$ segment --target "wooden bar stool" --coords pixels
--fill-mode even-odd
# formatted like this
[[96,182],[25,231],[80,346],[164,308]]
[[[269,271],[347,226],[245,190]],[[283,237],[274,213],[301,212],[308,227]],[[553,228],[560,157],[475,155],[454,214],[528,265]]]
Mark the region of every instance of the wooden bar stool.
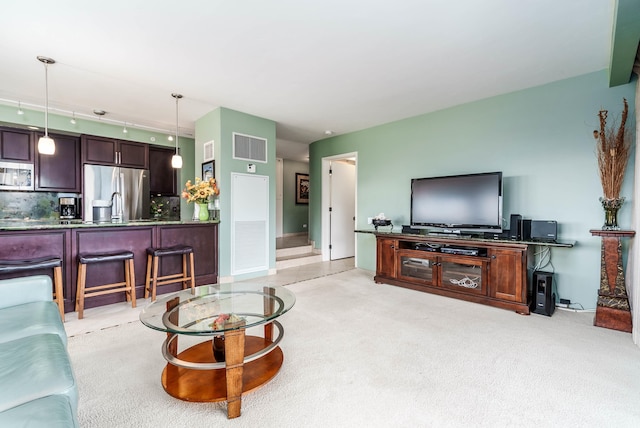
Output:
[[[78,255],[78,267],[77,288],[75,309],[78,313],[78,319],[83,319],[84,302],[84,298],[120,292],[125,292],[126,300],[132,304],[132,308],[136,307],[135,279],[134,260],[134,254],[130,251],[98,254],[91,254],[83,253]],[[115,261],[124,261],[125,277],[123,282],[119,282],[85,288],[86,282],[86,273],[87,265]]]
[[0,260],[0,274],[9,274],[19,272],[25,272],[43,269],[53,269],[53,281],[54,287],[52,296],[54,301],[57,303],[62,321],[64,322],[65,318],[62,273],[61,266],[62,264],[61,259],[53,256],[47,256],[33,259],[21,260]]
[[[188,283],[192,290],[195,286],[194,263],[193,248],[189,246],[179,245],[173,247],[163,248],[147,248],[147,262],[145,286],[145,299],[151,294],[151,301],[156,301],[156,292],[157,286],[173,283],[182,282],[182,288],[186,290]],[[182,272],[158,277],[159,259],[161,256],[182,255]]]

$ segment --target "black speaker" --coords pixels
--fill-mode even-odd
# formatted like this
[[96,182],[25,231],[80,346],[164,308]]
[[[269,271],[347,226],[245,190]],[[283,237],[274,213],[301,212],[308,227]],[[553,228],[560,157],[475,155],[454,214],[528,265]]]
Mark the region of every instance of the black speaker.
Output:
[[509,238],[512,240],[520,240],[521,238],[521,228],[522,216],[518,214],[511,214],[510,219],[510,234]]
[[535,271],[533,274],[533,289],[532,300],[530,306],[530,310],[535,313],[548,316],[552,315],[555,309],[555,293],[553,290],[553,273],[541,271]]
[[557,238],[557,221],[536,220],[532,220],[531,225],[531,240],[535,241],[546,242],[555,242]]
[[523,241],[527,241],[531,239],[531,228],[532,220],[528,219],[523,219],[521,222],[521,240]]

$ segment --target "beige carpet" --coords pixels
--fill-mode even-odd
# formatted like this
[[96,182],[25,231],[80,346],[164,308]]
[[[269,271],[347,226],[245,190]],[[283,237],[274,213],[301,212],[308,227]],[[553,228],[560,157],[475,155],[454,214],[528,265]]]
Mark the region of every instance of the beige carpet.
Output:
[[640,422],[640,349],[633,345],[630,334],[592,327],[593,314],[558,311],[551,317],[537,315],[523,316],[508,311],[372,282],[372,273],[358,269],[287,286],[298,296],[295,307],[280,319],[286,331],[281,345],[286,362],[275,380],[243,398],[241,418],[227,421],[225,404],[181,402],[165,394],[159,381],[164,362],[159,350],[165,336],[136,322],[70,338],[69,349],[80,388],[79,416],[82,427],[391,427],[554,427],[638,427]]

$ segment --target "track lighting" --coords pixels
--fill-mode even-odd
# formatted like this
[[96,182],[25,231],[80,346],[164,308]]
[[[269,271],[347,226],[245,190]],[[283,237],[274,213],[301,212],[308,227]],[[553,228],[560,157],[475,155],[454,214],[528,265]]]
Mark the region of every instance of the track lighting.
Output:
[[48,136],[48,64],[54,64],[56,60],[42,56],[38,56],[37,59],[44,64],[45,70],[45,135],[39,139],[38,144],[38,151],[40,154],[53,155],[55,152],[55,143],[53,139]]

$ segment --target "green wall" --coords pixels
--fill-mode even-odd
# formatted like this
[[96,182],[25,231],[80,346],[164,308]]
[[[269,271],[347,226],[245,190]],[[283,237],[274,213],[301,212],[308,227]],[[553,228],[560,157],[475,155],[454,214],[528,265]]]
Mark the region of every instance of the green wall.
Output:
[[[504,172],[504,218],[515,212],[526,218],[541,220],[557,220],[560,239],[578,241],[573,249],[552,249],[552,265],[544,269],[556,272],[558,296],[581,304],[588,309],[595,309],[600,267],[600,239],[591,236],[588,230],[602,227],[603,211],[598,200],[601,193],[592,131],[598,128],[597,112],[602,108],[609,109],[611,118],[620,116],[624,96],[633,107],[635,82],[608,89],[606,71],[601,71],[530,89],[499,96],[316,142],[310,145],[310,239],[321,245],[321,162],[323,157],[352,152],[358,152],[357,203],[357,228],[370,229],[366,219],[382,211],[398,226],[409,223],[410,178],[479,172],[500,171]],[[375,271],[375,238],[368,234],[357,234],[357,267]],[[622,193],[628,200],[620,212],[619,221],[623,228],[630,228],[634,163],[632,154]]]
[[[225,108],[220,108],[196,120],[196,134],[195,153],[196,165],[200,165],[202,161],[204,143],[213,140],[214,146],[216,179],[219,183],[220,191],[220,214],[219,237],[220,247],[219,262],[221,282],[228,282],[231,278],[231,225],[232,221],[230,213],[231,200],[230,189],[230,179],[232,173],[247,173],[247,164],[252,163],[256,166],[255,174],[269,177],[269,246],[269,269],[275,268],[275,217],[276,173],[275,151],[276,137],[275,122],[262,118]],[[233,132],[235,132],[267,139],[267,163],[241,161],[233,158]],[[265,271],[237,276],[232,279],[237,280],[266,275]]]
[[309,204],[296,204],[296,173],[309,174],[309,163],[284,159],[283,162],[283,234],[299,233],[308,231],[309,217]]

